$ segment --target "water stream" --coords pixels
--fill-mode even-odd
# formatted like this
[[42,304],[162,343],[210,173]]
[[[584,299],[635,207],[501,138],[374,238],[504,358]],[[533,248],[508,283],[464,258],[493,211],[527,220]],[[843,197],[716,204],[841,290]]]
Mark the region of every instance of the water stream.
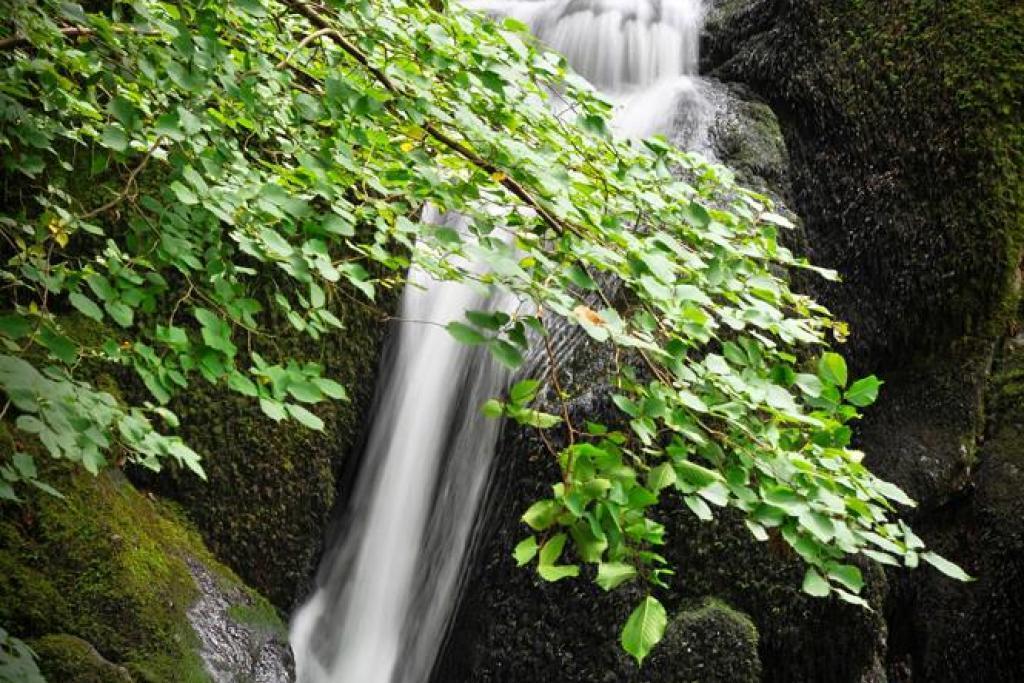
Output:
[[[457,344],[442,327],[449,321],[462,319],[465,309],[508,307],[514,303],[463,284],[436,282],[414,268],[402,300],[400,316],[387,366],[383,369],[373,422],[343,531],[326,553],[318,572],[316,590],[292,620],[291,637],[299,683],[423,683],[428,680],[458,597],[464,564],[493,455],[498,425],[477,412],[484,399],[501,393],[508,377],[484,352]],[[476,9],[520,18],[549,46],[565,54],[574,68],[619,104],[615,125],[622,133],[634,136],[686,131],[683,140],[700,149],[707,109],[696,75],[701,14],[700,0],[483,0],[471,3]]]

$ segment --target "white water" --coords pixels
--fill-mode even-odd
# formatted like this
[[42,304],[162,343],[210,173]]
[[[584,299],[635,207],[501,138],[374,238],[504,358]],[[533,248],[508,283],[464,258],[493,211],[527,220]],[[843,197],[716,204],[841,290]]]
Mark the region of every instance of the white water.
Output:
[[[485,400],[501,393],[507,375],[485,353],[457,343],[442,326],[451,321],[463,320],[466,309],[487,309],[511,303],[468,285],[436,281],[414,268],[403,297],[393,352],[385,368],[364,460],[340,545],[327,555],[319,570],[317,591],[294,617],[290,637],[296,658],[297,678],[303,683],[422,681],[428,674],[444,633],[497,434],[498,421],[485,419],[477,412]],[[439,221],[433,212],[424,219]]]
[[[458,597],[464,561],[493,455],[498,425],[478,414],[484,399],[500,394],[508,378],[484,352],[457,344],[442,327],[449,321],[462,319],[466,309],[508,307],[512,304],[462,284],[436,282],[414,268],[402,300],[401,319],[378,391],[378,401],[359,476],[339,543],[328,550],[317,574],[317,590],[292,620],[291,637],[299,683],[425,683],[429,678]],[[546,44],[565,54],[574,68],[620,104],[615,126],[625,134],[638,137],[677,129],[682,111],[688,131],[701,131],[706,108],[695,79],[701,14],[700,0],[480,0],[469,4],[489,12],[514,16],[527,23]]]
[[700,32],[703,20],[702,0],[470,0],[467,5],[496,15],[511,16],[529,25],[533,33],[548,46],[565,55],[571,67],[617,103],[616,128],[624,135],[640,138],[659,133],[668,134],[685,128],[688,148],[702,148],[708,105],[699,87],[698,69]]

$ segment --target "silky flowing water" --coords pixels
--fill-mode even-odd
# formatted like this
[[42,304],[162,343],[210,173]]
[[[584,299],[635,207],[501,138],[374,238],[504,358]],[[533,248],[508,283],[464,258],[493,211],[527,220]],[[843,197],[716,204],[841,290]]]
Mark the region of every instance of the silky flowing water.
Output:
[[[480,416],[479,407],[486,399],[501,393],[509,378],[482,349],[459,345],[442,327],[450,321],[463,319],[465,309],[510,308],[515,302],[465,284],[435,281],[414,267],[402,299],[400,315],[378,389],[377,401],[359,475],[335,544],[327,549],[316,579],[316,590],[294,617],[290,635],[299,683],[423,683],[429,679],[455,605],[497,438],[498,422]],[[696,75],[701,14],[700,0],[489,0],[469,3],[479,10],[520,18],[547,45],[565,55],[572,66],[619,105],[614,125],[623,134],[640,137],[656,133],[676,133],[683,127],[691,147],[700,147],[707,109]],[[458,217],[425,216],[458,224]]]

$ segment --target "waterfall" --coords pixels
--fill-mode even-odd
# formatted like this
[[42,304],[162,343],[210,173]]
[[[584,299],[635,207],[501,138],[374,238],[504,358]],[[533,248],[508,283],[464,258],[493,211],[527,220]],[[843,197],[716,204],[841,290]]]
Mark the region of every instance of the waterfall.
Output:
[[[466,309],[510,308],[511,300],[467,284],[436,281],[414,267],[403,295],[388,365],[383,368],[376,409],[363,458],[364,462],[339,543],[325,555],[317,577],[318,588],[293,619],[290,639],[296,656],[297,679],[303,683],[422,681],[428,676],[444,635],[497,436],[498,421],[485,419],[478,410],[486,399],[501,394],[508,375],[483,350],[466,347],[453,339],[443,327],[449,322],[463,320]],[[429,209],[423,220],[461,226],[459,216],[439,217]]]
[[[442,328],[447,322],[463,319],[465,309],[509,308],[515,303],[464,284],[435,281],[414,267],[406,288],[387,366],[383,368],[376,406],[361,468],[338,542],[326,552],[318,572],[315,592],[293,618],[290,635],[299,683],[423,683],[428,680],[454,608],[497,437],[497,422],[483,418],[477,410],[487,398],[500,394],[508,379],[483,350],[461,346]],[[620,105],[614,123],[621,133],[637,137],[686,130],[685,141],[699,148],[707,109],[696,78],[701,9],[699,0],[479,0],[469,5],[496,14],[512,15],[528,24],[543,42],[566,55],[571,65]],[[459,218],[431,215],[424,218],[458,223]]]

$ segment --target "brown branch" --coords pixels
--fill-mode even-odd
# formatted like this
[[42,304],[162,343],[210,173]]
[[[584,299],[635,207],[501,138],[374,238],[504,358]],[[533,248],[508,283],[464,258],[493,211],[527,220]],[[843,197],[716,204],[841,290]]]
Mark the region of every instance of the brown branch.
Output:
[[559,370],[556,357],[553,350],[549,334],[546,329],[543,338],[544,346],[548,361],[549,375],[555,392],[561,405],[563,416],[565,422],[570,445],[575,444],[575,435],[576,431],[571,420],[568,406],[559,378]]
[[306,36],[276,65],[276,69],[280,69],[287,65],[297,52],[319,37],[332,33],[332,29],[328,28],[322,28]]
[[[502,169],[483,158],[464,144],[453,138],[433,124],[428,122],[423,125],[423,129],[436,140],[490,175],[501,175],[500,184],[535,211],[549,227],[559,232],[570,231],[580,233],[572,226],[561,222],[554,216],[518,182],[509,177]],[[399,96],[405,96],[404,92],[392,81],[383,70],[370,63],[368,56],[342,34],[331,26],[330,22],[305,3],[292,0],[286,4],[304,16],[320,29],[303,41],[319,35],[328,35],[335,39],[342,50],[367,70],[390,92]]]
[[[31,44],[30,38],[22,34],[16,34],[0,40],[0,51],[7,51]],[[93,36],[97,33],[90,27],[74,26],[60,28],[58,31],[66,37]],[[131,27],[113,26],[112,31],[122,33],[132,33],[145,36],[159,35],[160,31],[146,30],[137,30]]]
[[108,202],[88,212],[80,217],[80,220],[88,220],[115,207],[127,197],[138,175],[146,166],[157,148],[163,140],[165,136],[159,136],[153,144],[147,151],[140,163],[131,172],[122,190],[113,198]]
[[[30,38],[22,34],[17,34],[0,40],[0,51],[5,51],[31,44]],[[67,27],[60,29],[60,33],[67,37],[86,36],[94,34],[94,30],[86,27]]]

